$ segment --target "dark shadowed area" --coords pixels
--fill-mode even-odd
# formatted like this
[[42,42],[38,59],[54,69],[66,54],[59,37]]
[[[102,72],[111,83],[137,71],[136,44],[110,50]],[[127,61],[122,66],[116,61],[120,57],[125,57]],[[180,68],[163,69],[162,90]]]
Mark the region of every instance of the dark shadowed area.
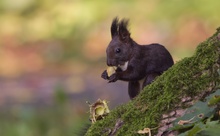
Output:
[[129,101],[129,97],[127,93],[127,83],[120,81],[109,84],[101,78],[101,73],[107,68],[106,61],[105,50],[111,38],[110,27],[112,19],[117,16],[121,18],[125,17],[130,19],[130,27],[131,36],[137,43],[142,44],[159,43],[165,46],[171,53],[175,62],[184,58],[192,55],[197,44],[203,41],[214,33],[220,22],[219,13],[219,9],[220,1],[215,0],[205,1],[207,0],[184,1],[173,0],[167,1],[159,0],[153,1],[149,0],[143,1],[128,0],[128,1],[107,0],[103,1],[99,0],[94,1],[84,0],[0,0],[0,118],[0,136],[72,136],[76,135],[83,126],[89,122],[89,107],[85,101],[94,102],[99,98],[109,101],[109,106],[110,110],[121,104]]

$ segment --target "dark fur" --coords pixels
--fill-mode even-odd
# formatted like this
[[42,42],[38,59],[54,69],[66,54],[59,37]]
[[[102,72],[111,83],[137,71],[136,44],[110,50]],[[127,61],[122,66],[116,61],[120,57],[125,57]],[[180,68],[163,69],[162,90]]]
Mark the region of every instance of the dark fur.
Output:
[[[127,70],[123,71],[119,68],[116,71],[116,73],[109,77],[108,76],[106,70],[102,73],[102,78],[109,80],[109,82],[114,82],[118,80],[129,81],[128,86],[128,91],[130,98],[134,98],[140,91],[143,87],[151,83],[156,77],[160,75],[170,67],[174,64],[172,57],[165,47],[157,43],[148,45],[140,45],[135,42],[130,36],[130,32],[127,28],[128,24],[128,20],[124,19],[120,21],[116,18],[112,21],[111,29],[111,33],[112,39],[108,46],[106,51],[107,55],[107,66],[114,66],[123,65],[126,61],[130,62],[128,64]],[[141,86],[139,80],[143,80],[143,84]]]

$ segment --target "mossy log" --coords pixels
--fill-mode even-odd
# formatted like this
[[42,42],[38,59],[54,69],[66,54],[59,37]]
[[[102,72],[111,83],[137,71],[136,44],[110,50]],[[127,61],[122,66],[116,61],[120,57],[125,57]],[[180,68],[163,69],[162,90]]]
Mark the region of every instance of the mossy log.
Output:
[[178,62],[160,76],[151,84],[145,87],[141,93],[134,99],[127,103],[119,106],[111,111],[109,115],[102,120],[98,121],[90,126],[85,136],[96,136],[111,135],[128,136],[132,136],[139,135],[137,130],[143,130],[143,128],[155,128],[150,132],[154,135],[160,135],[161,128],[167,125],[162,123],[163,117],[166,114],[189,107],[196,101],[203,98],[211,93],[215,92],[216,89],[220,87],[220,27],[216,33],[205,41],[199,44],[193,56],[191,57],[185,58]]

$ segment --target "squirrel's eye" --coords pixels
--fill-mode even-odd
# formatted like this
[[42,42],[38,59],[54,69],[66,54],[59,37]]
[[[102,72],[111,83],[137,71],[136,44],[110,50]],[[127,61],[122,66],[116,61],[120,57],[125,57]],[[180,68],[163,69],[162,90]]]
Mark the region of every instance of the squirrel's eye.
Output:
[[121,51],[120,47],[119,49],[118,47],[115,51],[116,53],[120,53]]

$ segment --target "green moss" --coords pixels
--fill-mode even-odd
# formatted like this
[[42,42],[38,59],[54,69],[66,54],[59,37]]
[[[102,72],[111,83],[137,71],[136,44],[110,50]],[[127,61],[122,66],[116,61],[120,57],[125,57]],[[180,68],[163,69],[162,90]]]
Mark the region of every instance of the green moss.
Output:
[[[106,118],[102,120],[97,122],[91,126],[87,132],[86,136],[94,136],[107,135],[114,129],[116,122],[119,118],[123,120],[123,125],[117,131],[117,135],[127,135],[125,136],[133,135],[131,136],[138,135],[137,131],[147,127],[152,128],[157,127],[160,121],[162,114],[167,113],[170,111],[174,110],[177,104],[182,105],[180,106],[185,107],[189,106],[181,103],[181,98],[185,97],[189,97],[193,98],[197,96],[209,88],[213,89],[220,84],[219,78],[219,74],[220,48],[220,42],[218,38],[218,31],[215,34],[204,42],[198,45],[196,51],[192,57],[186,58],[178,62],[174,65],[162,75],[155,80],[152,84],[145,87],[143,91],[133,100],[112,110],[110,114]],[[157,129],[152,132],[157,134]]]

